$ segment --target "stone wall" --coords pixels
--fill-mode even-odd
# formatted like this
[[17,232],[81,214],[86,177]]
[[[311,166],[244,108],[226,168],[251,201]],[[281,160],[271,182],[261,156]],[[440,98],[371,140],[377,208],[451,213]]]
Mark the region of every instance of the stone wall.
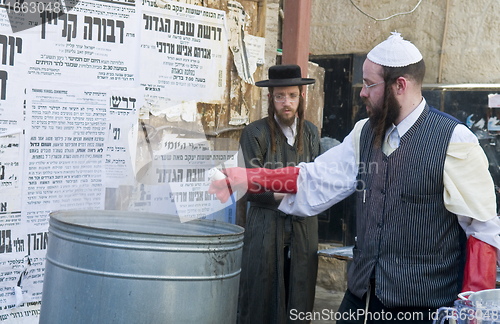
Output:
[[[500,25],[497,21],[500,16],[500,2],[481,0],[474,1],[466,0],[425,0],[402,0],[398,1],[384,0],[312,0],[312,11],[310,37],[310,55],[329,55],[359,53],[366,53],[377,44],[387,38],[391,31],[399,31],[404,38],[413,42],[421,51],[426,63],[427,71],[425,83],[438,83],[439,79],[445,84],[476,83],[500,83]],[[400,13],[412,11],[418,4],[417,8],[410,14],[399,15],[386,20],[374,20],[366,15],[381,19]]]

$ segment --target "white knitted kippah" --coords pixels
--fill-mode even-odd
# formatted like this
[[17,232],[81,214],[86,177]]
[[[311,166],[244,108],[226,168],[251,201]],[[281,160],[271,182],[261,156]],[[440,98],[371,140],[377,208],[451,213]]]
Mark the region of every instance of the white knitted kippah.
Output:
[[400,33],[396,32],[391,32],[392,35],[388,37],[389,38],[376,46],[367,54],[367,58],[371,61],[377,64],[388,67],[402,67],[419,62],[423,58],[416,46],[409,41],[403,39]]

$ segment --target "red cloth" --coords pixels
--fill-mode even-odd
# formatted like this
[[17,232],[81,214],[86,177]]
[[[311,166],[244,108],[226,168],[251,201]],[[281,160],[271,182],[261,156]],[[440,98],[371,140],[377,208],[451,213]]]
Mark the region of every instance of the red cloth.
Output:
[[496,277],[497,273],[496,268],[496,263],[497,255],[496,248],[482,241],[477,239],[471,235],[467,242],[467,257],[464,274],[464,279],[462,292],[468,291],[472,291],[476,292],[481,290],[490,289],[494,289],[496,284]]
[[208,190],[209,194],[216,194],[216,196],[223,204],[227,201],[234,190],[247,191],[251,193],[260,193],[268,191],[283,193],[297,193],[297,180],[299,172],[299,168],[295,167],[287,167],[278,169],[256,168],[247,169],[238,167],[225,169],[221,171],[226,175],[226,179],[212,181]]

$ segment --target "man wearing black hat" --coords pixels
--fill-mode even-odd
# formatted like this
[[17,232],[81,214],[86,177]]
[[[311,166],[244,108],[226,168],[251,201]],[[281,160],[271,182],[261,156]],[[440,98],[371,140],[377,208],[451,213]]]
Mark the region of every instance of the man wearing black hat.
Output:
[[[283,194],[268,192],[247,195],[250,207],[247,214],[243,253],[238,314],[238,324],[287,323],[291,309],[300,312],[311,312],[313,308],[317,271],[318,228],[317,217],[300,217],[283,213],[277,209]],[[269,88],[268,117],[254,122],[245,127],[240,138],[240,143],[247,168],[258,168],[277,169],[286,166],[295,166],[299,163],[313,161],[320,153],[319,134],[317,129],[311,122],[304,120],[304,98],[303,85],[315,83],[314,79],[302,78],[299,65],[277,65],[269,68],[269,80],[256,82],[256,86]]]

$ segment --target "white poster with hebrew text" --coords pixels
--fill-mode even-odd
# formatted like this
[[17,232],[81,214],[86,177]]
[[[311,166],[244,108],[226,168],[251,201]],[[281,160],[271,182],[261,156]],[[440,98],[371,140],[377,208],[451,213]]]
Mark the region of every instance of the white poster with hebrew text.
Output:
[[147,93],[158,94],[171,99],[204,102],[220,102],[223,98],[226,81],[226,72],[228,44],[225,23],[226,15],[224,11],[169,1],[163,3],[163,8],[143,6],[143,20],[141,26],[141,84]]
[[62,82],[97,84],[105,84],[115,86],[132,86],[137,85],[138,79],[139,25],[138,20],[140,15],[136,11],[136,6],[134,2],[93,0],[66,0],[66,6],[70,2],[77,2],[69,12],[58,15],[54,13],[46,12],[41,13],[41,24],[34,29],[33,41],[38,50],[31,53],[28,72],[32,79],[47,80]]

